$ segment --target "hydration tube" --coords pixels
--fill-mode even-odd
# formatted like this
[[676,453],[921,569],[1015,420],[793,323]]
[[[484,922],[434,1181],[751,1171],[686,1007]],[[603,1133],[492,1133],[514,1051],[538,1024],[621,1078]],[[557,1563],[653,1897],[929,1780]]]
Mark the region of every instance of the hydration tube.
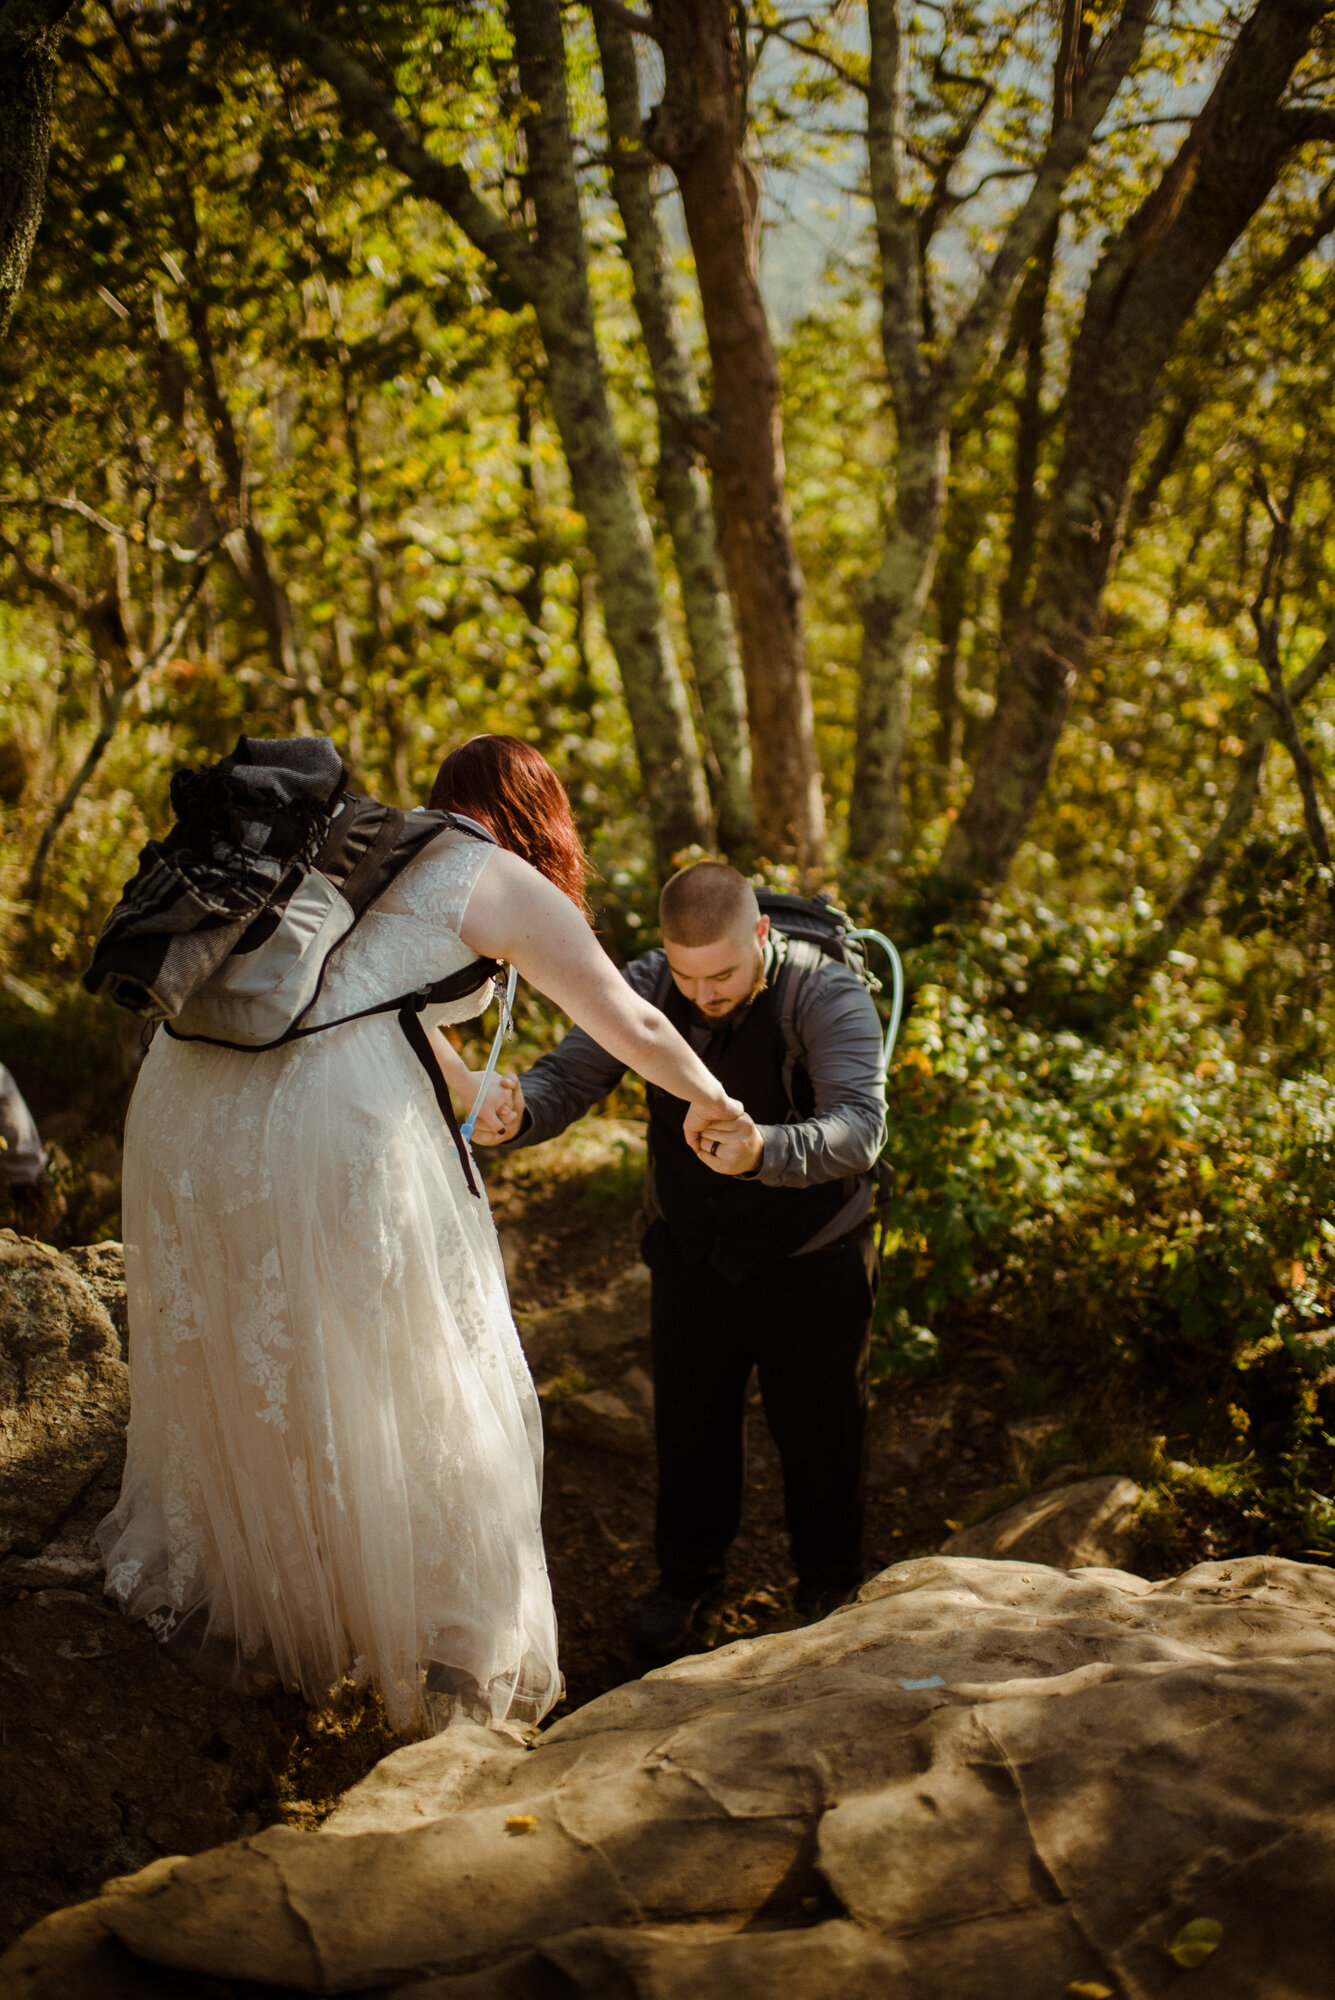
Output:
[[883,1069],[888,1072],[900,1025],[903,1005],[904,983],[902,962],[895,946],[885,935],[874,929],[853,929],[843,934],[848,937],[873,941],[881,947],[889,959],[891,974],[891,997],[890,1018],[883,1044]]
[[497,1028],[472,1108],[460,1129],[465,1142],[470,1144],[479,1112],[484,1103],[488,1087],[496,1069],[502,1045],[510,1032],[517,979],[516,967],[510,965],[504,993],[499,999],[500,1015]]

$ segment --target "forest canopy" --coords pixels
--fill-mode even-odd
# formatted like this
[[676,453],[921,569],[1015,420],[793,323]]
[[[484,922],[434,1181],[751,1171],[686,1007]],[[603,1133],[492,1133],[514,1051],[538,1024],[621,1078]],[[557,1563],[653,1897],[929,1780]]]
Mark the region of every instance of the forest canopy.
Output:
[[1335,607],[1331,586],[1335,4],[1309,0],[724,5],[724,0],[428,6],[0,2],[0,571],[0,917],[5,937],[0,1056],[29,1073],[38,1110],[77,1110],[71,1156],[113,1121],[130,1056],[78,996],[77,975],[142,841],[164,828],[170,771],[226,753],[238,734],[329,733],[361,783],[399,804],[421,803],[444,751],[479,730],[535,741],[567,783],[596,865],[599,926],[618,956],[652,931],[657,885],[676,855],[717,852],[786,885],[830,885],[907,947],[913,1006],[893,1077],[883,1365],[924,1366],[944,1340],[1026,1344],[1033,1377],[1173,1389],[1178,1427],[1199,1431],[1210,1493],[1289,1547],[1335,1547],[1324,1358],[1332,1317],[1329,965],[1335,889],[1329,842]]

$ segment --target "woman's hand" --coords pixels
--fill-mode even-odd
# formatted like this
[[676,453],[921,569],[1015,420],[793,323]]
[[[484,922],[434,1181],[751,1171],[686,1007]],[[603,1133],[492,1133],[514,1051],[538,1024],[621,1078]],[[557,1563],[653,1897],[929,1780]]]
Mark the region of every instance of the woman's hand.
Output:
[[[522,1092],[518,1080],[493,1075],[474,1127],[473,1137],[481,1144],[498,1144],[515,1135],[523,1118]],[[463,1106],[465,1115],[473,1110],[481,1083],[481,1075],[470,1070],[438,1026],[432,1030],[430,1038],[439,1067],[452,1092]]]
[[684,1135],[689,1148],[699,1156],[702,1151],[702,1135],[708,1133],[709,1139],[722,1138],[741,1124],[751,1123],[742,1104],[720,1092],[707,1100],[692,1100],[689,1104],[684,1123]]
[[486,1098],[474,1129],[473,1136],[476,1142],[485,1145],[501,1144],[516,1136],[523,1122],[524,1106],[522,1087],[517,1078],[494,1075],[488,1087]]
[[763,1135],[744,1109],[739,1117],[713,1118],[697,1132],[687,1131],[687,1141],[700,1159],[715,1172],[728,1176],[753,1173],[763,1159],[764,1145]]

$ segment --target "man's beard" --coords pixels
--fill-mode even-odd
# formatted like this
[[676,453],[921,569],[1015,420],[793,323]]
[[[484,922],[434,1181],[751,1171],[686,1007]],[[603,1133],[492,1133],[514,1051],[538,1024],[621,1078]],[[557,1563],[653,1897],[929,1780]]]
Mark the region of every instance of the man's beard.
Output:
[[700,1024],[713,1027],[723,1024],[751,1005],[764,987],[766,982],[765,954],[762,948],[758,954],[755,976],[748,992],[741,998],[716,1011],[708,1011],[692,1003],[692,1012]]

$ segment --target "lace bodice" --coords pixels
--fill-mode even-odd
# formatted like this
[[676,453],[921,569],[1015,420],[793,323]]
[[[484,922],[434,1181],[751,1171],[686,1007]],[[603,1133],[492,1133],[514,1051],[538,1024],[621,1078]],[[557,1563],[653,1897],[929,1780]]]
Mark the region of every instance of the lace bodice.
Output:
[[[468,834],[448,830],[411,862],[330,959],[322,992],[305,1020],[309,1028],[329,1023],[394,996],[407,993],[462,968],[476,957],[458,935],[473,888],[494,848]],[[473,995],[423,1011],[427,1025],[471,1019],[486,1009],[492,994],[490,982]]]

